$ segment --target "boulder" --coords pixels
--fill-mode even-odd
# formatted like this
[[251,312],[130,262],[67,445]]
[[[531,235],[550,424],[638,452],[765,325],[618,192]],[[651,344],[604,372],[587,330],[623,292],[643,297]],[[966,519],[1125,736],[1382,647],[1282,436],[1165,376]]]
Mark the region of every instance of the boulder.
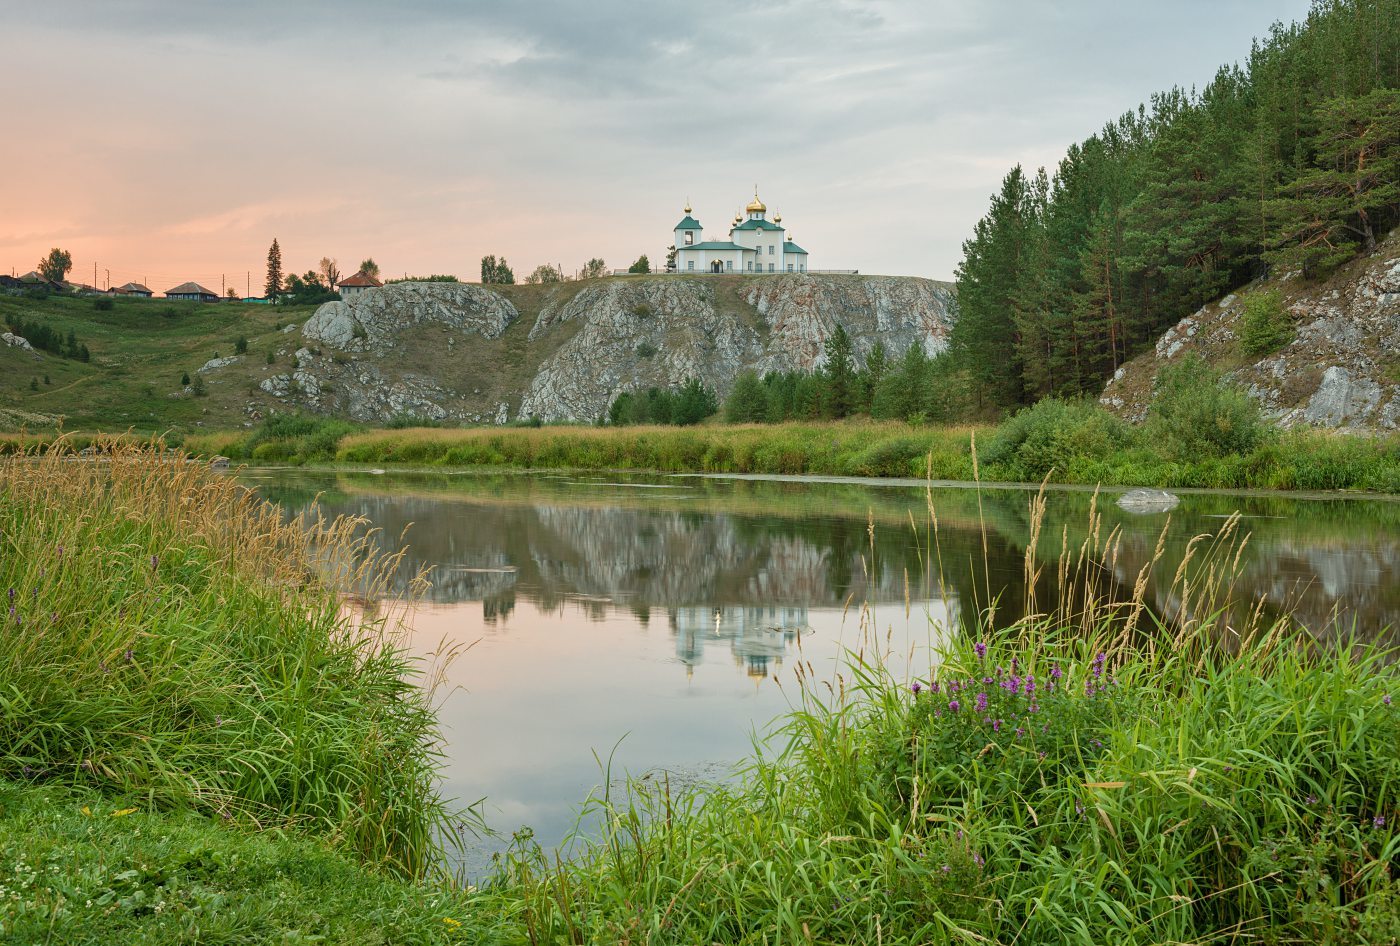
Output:
[[1127,512],[1137,514],[1152,514],[1169,512],[1179,504],[1180,500],[1177,495],[1163,490],[1149,489],[1133,489],[1123,494],[1116,502],[1117,506]]

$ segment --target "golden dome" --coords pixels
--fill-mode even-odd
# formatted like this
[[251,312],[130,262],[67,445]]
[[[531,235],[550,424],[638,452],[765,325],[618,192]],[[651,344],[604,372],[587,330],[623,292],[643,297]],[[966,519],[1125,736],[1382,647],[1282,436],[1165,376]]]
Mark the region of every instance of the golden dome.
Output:
[[776,212],[772,222],[781,224],[782,217],[780,212]]
[[684,213],[688,215],[692,213],[692,208],[690,203],[687,199],[684,209]]
[[754,198],[745,208],[746,212],[753,213],[762,213],[766,212],[766,206],[758,197],[756,190]]

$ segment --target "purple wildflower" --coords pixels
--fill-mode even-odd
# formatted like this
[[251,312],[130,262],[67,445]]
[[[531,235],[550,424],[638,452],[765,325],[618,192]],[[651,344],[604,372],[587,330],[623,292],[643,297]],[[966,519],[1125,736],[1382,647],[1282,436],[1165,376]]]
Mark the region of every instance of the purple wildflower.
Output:
[[979,658],[985,659],[987,652],[987,645],[983,642],[978,642],[974,648]]
[[1098,654],[1093,662],[1093,672],[1095,677],[1101,677],[1104,669],[1104,664],[1107,656],[1102,652]]
[[948,707],[951,713],[957,713],[960,708],[960,704],[958,700],[954,699],[949,702]]
[[1036,688],[1035,680],[1033,675],[1027,675],[1024,682],[1025,693],[1029,696],[1034,695]]
[[1385,694],[1382,698],[1382,703],[1387,706],[1392,705],[1392,700],[1390,694]]
[[973,852],[973,860],[977,867],[980,868],[984,866],[984,860],[979,853]]
[[151,557],[151,568],[153,571],[157,569],[158,565],[158,558],[154,553]]
[[911,689],[912,694],[916,697],[918,696],[922,689],[922,685],[917,681],[912,684]]
[[124,652],[124,658],[127,663],[132,663],[134,659],[134,654],[132,648],[127,648]]
[[1017,738],[1023,737],[1025,734],[1025,730],[1021,727],[1017,727],[1016,734]]
[[1373,818],[1373,827],[1379,829],[1384,828],[1386,824],[1386,818],[1382,815],[1378,815]]
[[940,684],[935,680],[930,682],[930,692],[933,694],[937,694],[940,690]]
[[1314,794],[1309,794],[1305,800],[1305,804],[1311,806],[1317,804],[1319,798]]
[[944,864],[941,869],[943,873],[949,873],[951,870],[950,865]]
[[1050,669],[1050,674],[1053,680],[1058,680],[1062,678],[1063,672],[1059,666],[1055,666]]
[[975,703],[976,711],[980,713],[986,711],[988,702],[986,694],[982,692],[977,693]]
[[999,733],[1002,725],[1002,719],[996,719],[992,724],[993,731]]

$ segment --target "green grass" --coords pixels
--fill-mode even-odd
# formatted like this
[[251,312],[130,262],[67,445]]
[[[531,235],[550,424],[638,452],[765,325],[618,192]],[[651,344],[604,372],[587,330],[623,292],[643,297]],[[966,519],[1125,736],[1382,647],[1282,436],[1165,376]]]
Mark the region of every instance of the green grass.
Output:
[[[352,464],[539,469],[603,469],[754,474],[800,474],[1026,482],[1102,485],[1300,490],[1358,490],[1400,494],[1400,435],[1367,437],[1306,430],[1270,433],[1247,451],[1217,455],[1169,450],[1151,433],[1114,421],[1121,435],[1099,436],[1086,424],[1022,440],[1005,434],[1022,423],[1014,418],[998,428],[918,428],[899,422],[863,421],[730,426],[589,428],[581,427],[354,430],[340,421],[277,420],[279,426],[247,434],[224,432],[189,436],[187,447],[204,455],[224,454],[239,459],[302,463],[331,461]],[[981,461],[975,468],[972,448],[975,435]],[[1091,415],[1112,418],[1093,408]]]
[[103,460],[77,461],[62,452],[0,459],[0,587],[15,590],[0,652],[0,940],[27,943],[183,942],[909,944],[1395,943],[1400,930],[1400,678],[1394,654],[1365,643],[1322,649],[1288,620],[1225,622],[1241,535],[1233,518],[1170,564],[1160,550],[1145,569],[1167,565],[1184,623],[1159,622],[1145,607],[1142,580],[1127,601],[1104,599],[1101,563],[1117,561],[1122,534],[1097,515],[1059,565],[1036,554],[1044,508],[1032,501],[1027,568],[1059,573],[1061,607],[992,633],[969,614],[962,635],[934,653],[916,693],[881,662],[882,632],[861,612],[866,647],[829,678],[808,667],[794,680],[793,709],[767,748],[733,782],[674,791],[652,780],[590,802],[605,826],[562,861],[521,833],[480,890],[426,882],[447,813],[431,789],[433,724],[411,666],[379,625],[353,626],[330,589],[357,587],[372,598],[382,569],[348,528],[284,521],[225,477],[130,446],[105,443]]
[[1394,654],[1371,644],[1318,648],[1292,622],[1224,624],[1238,535],[1230,521],[1182,566],[1173,594],[1193,621],[1174,626],[1154,621],[1139,596],[1118,602],[1097,597],[1094,562],[1114,556],[1115,534],[1097,532],[1064,563],[1076,607],[992,633],[969,623],[914,682],[893,677],[877,657],[883,634],[864,617],[865,653],[829,680],[799,672],[794,711],[770,744],[770,758],[751,761],[736,784],[680,793],[636,783],[627,797],[595,802],[608,828],[567,863],[558,863],[522,835],[481,895],[467,927],[479,942],[838,943],[927,944],[1396,943],[1400,925],[1400,694]]
[[0,458],[0,607],[8,610],[0,640],[0,777],[34,779],[144,795],[153,806],[190,808],[242,824],[307,831],[377,867],[412,877],[439,865],[439,830],[448,816],[436,788],[436,721],[416,663],[403,652],[387,620],[345,610],[342,591],[372,596],[395,561],[382,559],[354,523],[291,520],[234,482],[167,453],[111,442],[100,460],[74,458],[64,442],[43,453]]
[[[0,346],[0,403],[12,409],[50,417],[62,415],[69,429],[163,431],[170,428],[193,429],[210,417],[220,418],[225,425],[240,419],[247,392],[225,385],[211,385],[206,397],[180,396],[182,373],[194,376],[197,368],[216,355],[231,356],[239,336],[249,339],[248,363],[264,364],[267,352],[300,345],[300,336],[284,335],[278,330],[289,323],[306,321],[314,307],[287,307],[221,302],[216,304],[145,299],[115,299],[112,310],[98,311],[92,298],[57,296],[39,299],[0,294],[0,326],[12,317],[43,321],[62,334],[72,331],[92,352],[87,364],[46,353],[31,353]],[[38,390],[30,390],[32,380],[38,380]],[[30,430],[44,426],[28,422]],[[20,426],[12,418],[6,426]]]
[[250,833],[195,813],[154,810],[145,796],[112,796],[92,790],[0,781],[0,943],[80,946],[187,944],[424,944],[470,943],[460,929],[468,910],[466,894],[444,887],[413,884],[372,872],[314,840],[278,832]]

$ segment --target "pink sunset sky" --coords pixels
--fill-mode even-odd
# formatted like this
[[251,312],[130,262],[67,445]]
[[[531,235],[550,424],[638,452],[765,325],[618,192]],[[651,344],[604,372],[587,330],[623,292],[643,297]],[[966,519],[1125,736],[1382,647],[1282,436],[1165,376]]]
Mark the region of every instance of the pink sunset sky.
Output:
[[1272,21],[1304,16],[1306,0],[987,2],[616,2],[402,2],[207,2],[19,0],[0,7],[0,68],[6,95],[0,152],[0,269],[24,273],[55,245],[73,253],[73,279],[105,285],[144,279],[157,293],[192,278],[217,291],[222,282],[259,294],[268,246],[276,236],[288,271],[304,272],[329,255],[348,273],[371,255],[387,275],[449,273],[475,280],[482,254],[505,255],[520,278],[541,262],[572,272],[593,256],[621,269],[643,253],[660,263],[687,198],[710,234],[721,233],[755,187],[819,267],[952,279],[963,242],[1011,164],[1054,166],[1066,147],[1166,86],[1204,84],[1220,64],[1240,60]]

